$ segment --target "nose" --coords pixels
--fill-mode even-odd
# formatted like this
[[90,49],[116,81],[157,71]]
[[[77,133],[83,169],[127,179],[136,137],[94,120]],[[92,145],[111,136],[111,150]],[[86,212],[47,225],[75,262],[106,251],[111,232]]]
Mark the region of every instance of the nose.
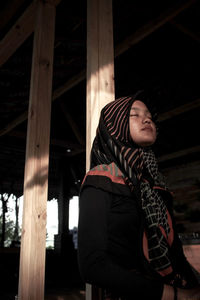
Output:
[[144,125],[145,123],[150,124],[151,123],[151,119],[149,117],[145,116],[144,115],[143,121]]

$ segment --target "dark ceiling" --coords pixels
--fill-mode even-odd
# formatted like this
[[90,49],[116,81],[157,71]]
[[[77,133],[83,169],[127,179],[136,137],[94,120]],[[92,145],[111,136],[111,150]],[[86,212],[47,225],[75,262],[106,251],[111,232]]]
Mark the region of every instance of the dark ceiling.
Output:
[[[159,134],[155,149],[161,168],[176,166],[184,161],[198,161],[200,148],[199,137],[200,96],[199,80],[200,60],[200,1],[166,0],[160,1],[134,0],[113,0],[113,17],[115,68],[115,89],[116,97],[132,94],[138,89],[145,88],[152,89],[155,96],[155,102],[159,116]],[[70,195],[78,193],[78,188],[85,172],[86,91],[86,42],[87,0],[66,1],[62,0],[57,8],[54,58],[53,85],[50,154],[49,187],[49,198],[58,197],[60,170],[64,168],[66,185],[70,190]],[[23,195],[23,183],[25,156],[27,121],[33,40],[33,33],[8,60],[0,68],[0,192],[14,193],[18,196]],[[0,36],[2,40],[32,1],[3,0],[0,5]]]

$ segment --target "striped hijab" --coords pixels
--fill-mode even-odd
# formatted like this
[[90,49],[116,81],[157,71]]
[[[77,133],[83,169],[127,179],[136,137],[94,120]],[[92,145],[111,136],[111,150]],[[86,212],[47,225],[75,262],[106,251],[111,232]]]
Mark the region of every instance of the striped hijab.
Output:
[[[147,104],[147,98],[143,91],[139,92],[133,96],[120,98],[106,105],[102,110],[96,136],[94,140],[91,152],[91,170],[86,176],[87,180],[96,175],[102,175],[103,178],[107,176],[111,179],[113,183],[121,183],[119,179],[108,174],[114,170],[113,165],[119,170],[118,174],[122,174],[124,184],[132,193],[136,194],[145,217],[146,226],[144,240],[146,239],[147,249],[146,256],[155,271],[164,276],[172,273],[172,268],[169,253],[168,251],[173,239],[173,231],[170,222],[170,217],[165,204],[159,193],[158,189],[166,189],[165,183],[158,171],[157,163],[154,154],[150,148],[143,148],[135,144],[130,137],[129,124],[129,118],[131,106],[135,100],[140,100]],[[100,176],[96,176],[95,181],[104,182],[104,179],[99,180]],[[104,189],[107,190],[107,181],[105,181]]]
[[130,137],[129,126],[129,117],[130,111],[132,104],[137,97],[123,97],[116,100],[110,103],[104,107],[101,113],[99,125],[97,130],[97,134],[95,139],[93,145],[91,153],[91,167],[101,164],[108,164],[114,162],[121,170],[125,176],[126,183],[130,186],[131,190],[136,186],[142,175],[143,164],[142,153],[142,149],[133,144],[133,142]]

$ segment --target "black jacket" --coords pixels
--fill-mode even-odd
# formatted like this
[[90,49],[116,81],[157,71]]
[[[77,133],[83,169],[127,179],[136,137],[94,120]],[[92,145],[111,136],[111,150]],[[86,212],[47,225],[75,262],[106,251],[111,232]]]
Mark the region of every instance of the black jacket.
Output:
[[[142,214],[136,200],[132,196],[124,195],[119,195],[104,191],[101,189],[90,186],[86,186],[82,191],[80,197],[80,208],[78,238],[78,257],[81,276],[85,282],[104,288],[110,291],[115,295],[129,299],[133,299],[133,295],[140,295],[140,299],[161,299],[164,285],[163,279],[155,271],[151,270],[150,265],[144,257],[142,246],[142,239],[144,227],[144,222]],[[171,250],[171,254],[174,266],[180,272],[192,283],[196,280],[183,253],[182,246],[176,233],[175,238]]]

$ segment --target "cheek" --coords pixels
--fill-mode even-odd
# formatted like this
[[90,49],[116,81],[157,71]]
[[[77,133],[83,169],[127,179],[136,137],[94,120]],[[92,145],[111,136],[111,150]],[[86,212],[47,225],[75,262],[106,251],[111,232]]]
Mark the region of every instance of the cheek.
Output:
[[137,140],[139,137],[139,130],[137,124],[133,123],[131,123],[129,127],[130,129],[130,134],[131,140],[134,140],[132,141],[137,142]]

